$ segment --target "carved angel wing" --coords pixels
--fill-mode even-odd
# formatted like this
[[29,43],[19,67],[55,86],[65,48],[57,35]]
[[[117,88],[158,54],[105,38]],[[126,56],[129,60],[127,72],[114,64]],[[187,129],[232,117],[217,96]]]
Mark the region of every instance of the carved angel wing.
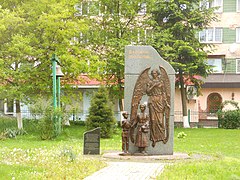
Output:
[[143,95],[146,94],[146,90],[147,84],[150,80],[148,73],[150,68],[151,67],[147,68],[139,75],[139,76],[136,82],[133,93],[132,97],[131,106],[131,110],[130,121],[132,121],[137,118],[137,113],[138,107]]
[[167,98],[168,103],[170,106],[170,98],[171,90],[170,81],[166,71],[162,66],[159,66],[161,74],[161,79],[164,83],[165,91]]
[[[135,121],[136,121],[138,108],[139,105],[143,95],[146,94],[146,90],[147,84],[150,80],[148,73],[150,68],[151,67],[147,68],[139,75],[139,76],[136,82],[133,93],[132,97],[131,106],[130,122],[132,126],[134,125]],[[130,138],[133,143],[134,143],[133,133],[134,131],[134,127],[132,127],[130,130]]]
[[170,81],[166,71],[162,66],[159,66],[161,74],[160,80],[164,83],[164,87],[166,96],[166,102],[165,115],[166,125],[165,123],[166,131],[166,136],[163,142],[164,144],[168,141],[169,135],[169,126],[170,114],[170,110],[171,100],[170,102],[171,94],[171,90]]

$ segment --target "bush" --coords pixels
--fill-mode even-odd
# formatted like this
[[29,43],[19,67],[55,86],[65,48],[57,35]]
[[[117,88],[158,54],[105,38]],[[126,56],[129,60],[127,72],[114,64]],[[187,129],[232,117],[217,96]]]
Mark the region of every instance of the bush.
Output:
[[234,110],[232,111],[222,111],[218,113],[219,127],[219,128],[232,129],[236,129],[240,128],[240,110]]
[[58,108],[54,110],[51,104],[50,100],[49,100],[42,99],[38,101],[30,106],[30,110],[31,114],[36,118],[34,119],[40,119],[38,120],[38,129],[40,133],[40,138],[43,140],[48,140],[52,139],[56,137],[61,133],[62,129],[62,122],[66,115],[66,113],[64,114],[62,110]]
[[60,118],[61,118],[62,114],[61,110],[57,109],[58,110],[52,110],[52,108],[48,108],[44,113],[43,118],[40,119],[38,129],[39,127],[40,132],[40,136],[42,140],[49,140],[54,138],[58,136],[60,133],[62,129],[62,126]]
[[99,127],[101,128],[101,137],[106,138],[112,137],[114,130],[116,122],[116,121],[113,114],[113,110],[111,109],[111,105],[109,101],[108,93],[106,89],[102,87],[100,87],[96,93],[95,92],[91,100],[91,105],[89,109],[89,115],[86,120],[86,125],[88,130],[93,129]]
[[3,132],[5,129],[10,128],[16,128],[17,126],[17,121],[16,117],[8,116],[0,116],[0,132]]
[[8,128],[4,130],[0,135],[0,139],[10,138],[14,138],[18,135],[23,135],[28,133],[24,130],[22,129],[12,129]]
[[188,135],[183,132],[179,132],[177,136],[179,138],[184,138]]

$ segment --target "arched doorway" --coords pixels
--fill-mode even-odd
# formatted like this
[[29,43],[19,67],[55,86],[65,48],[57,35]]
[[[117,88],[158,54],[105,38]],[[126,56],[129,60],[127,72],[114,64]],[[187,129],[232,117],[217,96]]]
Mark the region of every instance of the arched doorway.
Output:
[[220,94],[218,93],[211,93],[207,98],[207,109],[209,113],[215,113],[221,108],[222,98]]

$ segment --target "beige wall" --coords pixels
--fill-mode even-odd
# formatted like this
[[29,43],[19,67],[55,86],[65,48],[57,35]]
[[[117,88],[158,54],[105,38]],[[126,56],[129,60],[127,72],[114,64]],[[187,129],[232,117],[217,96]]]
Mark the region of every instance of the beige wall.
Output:
[[[192,100],[188,101],[187,106],[187,108],[191,110],[192,112],[191,118],[191,122],[198,122],[199,120],[199,114],[198,116],[199,106],[204,112],[207,108],[207,97],[212,93],[218,93],[222,96],[222,100],[223,102],[227,100],[232,100],[232,93],[234,93],[234,101],[239,103],[239,107],[240,105],[240,88],[206,88],[201,91],[203,95],[196,98],[196,100]],[[175,89],[175,99],[174,104],[175,118],[175,122],[182,122],[182,110],[181,97],[179,89]],[[225,109],[231,110],[235,108],[234,107],[230,105],[227,105]]]
[[209,94],[214,93],[219,93],[222,97],[223,102],[227,100],[232,100],[232,93],[234,93],[234,101],[238,102],[240,105],[240,88],[204,88],[206,89],[202,89],[202,92],[203,96],[199,96],[198,99],[200,106],[202,110],[206,110],[207,106],[207,98]]
[[[175,122],[182,122],[182,109],[181,96],[180,91],[179,89],[175,89],[174,111],[175,111]],[[197,100],[191,100],[187,101],[187,109],[190,109],[192,112],[191,118],[191,122],[198,122],[198,105]]]
[[229,12],[227,13],[222,13],[216,14],[216,18],[217,17],[219,21],[213,22],[212,22],[210,26],[215,27],[229,27],[235,29],[233,28],[239,27],[240,23],[240,17],[239,19],[240,13],[233,12]]
[[[234,44],[214,44],[214,46],[210,48],[206,48],[205,50],[209,50],[213,52],[208,54],[211,55],[225,55],[225,58],[240,58],[240,44],[236,44],[238,43]],[[236,51],[234,52],[230,52],[230,49],[234,49]]]

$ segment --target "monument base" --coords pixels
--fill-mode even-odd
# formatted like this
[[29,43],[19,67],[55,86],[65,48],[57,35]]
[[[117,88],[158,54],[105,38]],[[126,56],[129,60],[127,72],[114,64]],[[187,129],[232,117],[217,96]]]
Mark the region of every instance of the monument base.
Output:
[[[188,154],[184,153],[173,153],[173,155],[144,155],[142,153],[135,153],[131,155],[132,154],[126,155],[120,155],[124,153],[120,152],[110,152],[103,154],[104,159],[105,158],[113,159],[126,160],[145,160],[143,161],[150,160],[175,160],[188,159],[191,157]],[[142,155],[134,155],[136,154],[142,154]]]
[[131,156],[131,153],[126,152],[122,152],[118,154],[121,156]]

